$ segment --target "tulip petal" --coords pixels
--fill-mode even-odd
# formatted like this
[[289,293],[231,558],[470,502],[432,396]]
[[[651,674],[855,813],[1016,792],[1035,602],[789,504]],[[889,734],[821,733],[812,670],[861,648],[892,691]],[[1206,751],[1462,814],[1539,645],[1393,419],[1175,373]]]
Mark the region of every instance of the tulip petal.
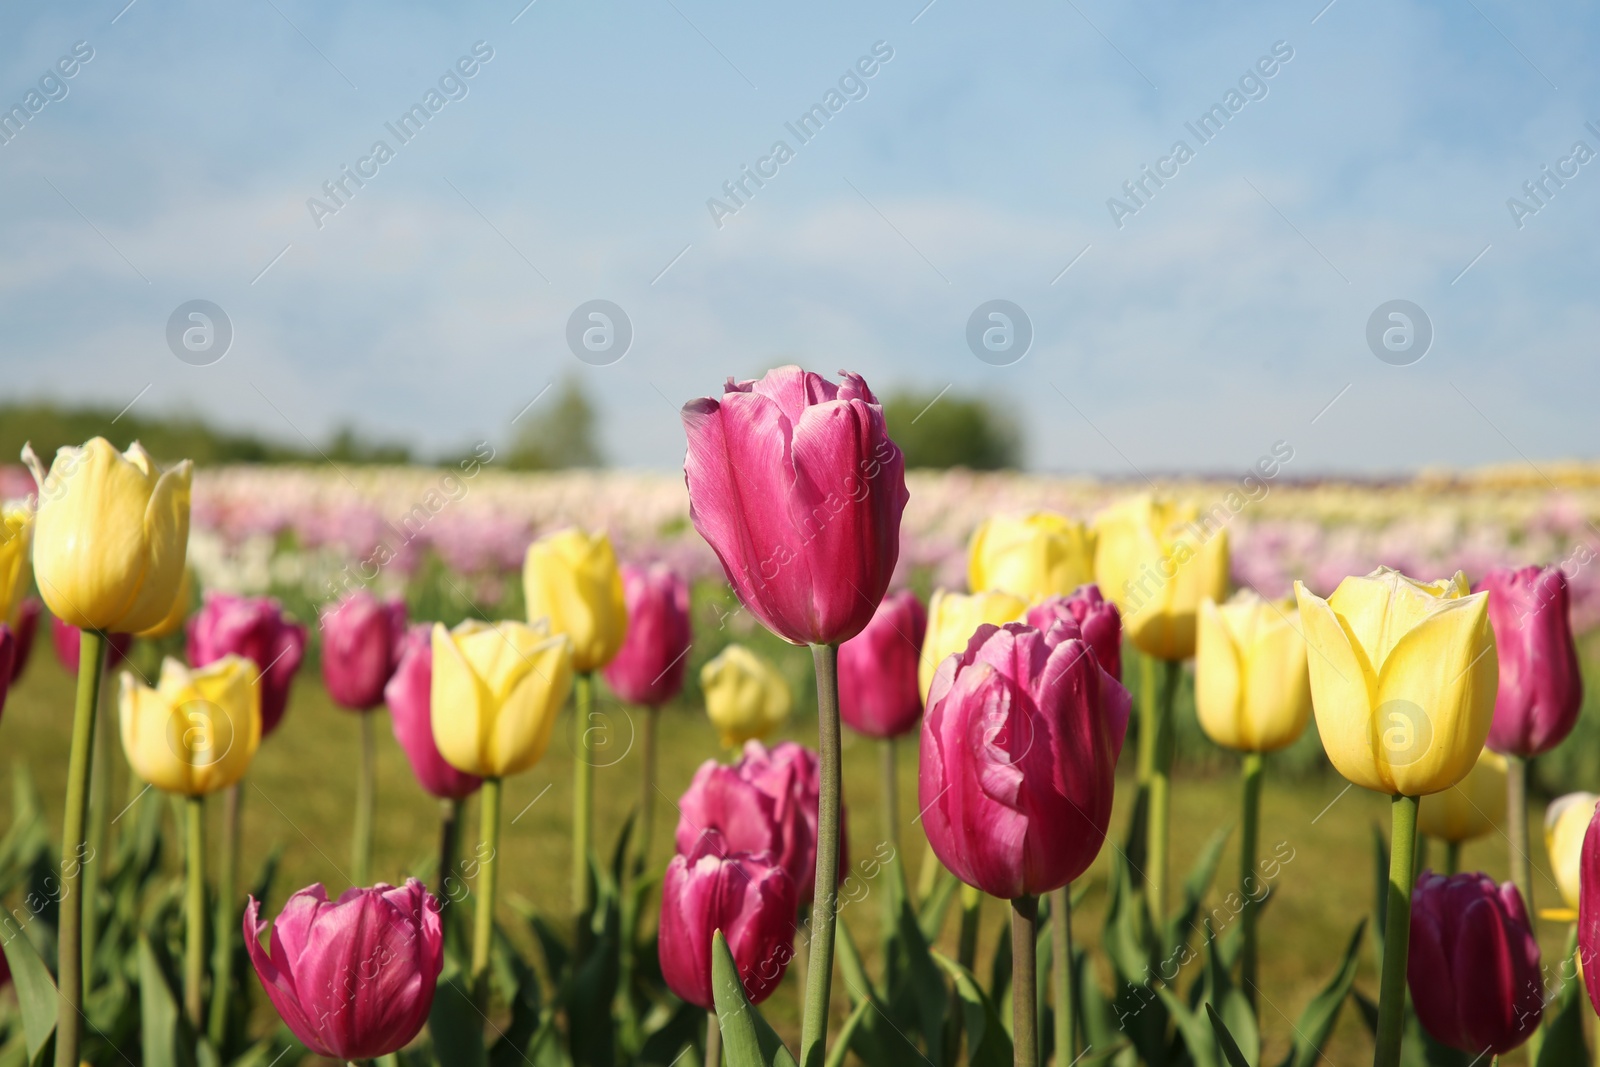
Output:
[[186,570],[191,498],[192,463],[186,459],[173,468],[160,474],[149,497],[142,520],[146,533],[147,555],[136,597],[116,630],[137,633],[157,626],[167,617],[181,588]]
[[1384,773],[1374,754],[1375,746],[1372,727],[1375,687],[1363,651],[1329,603],[1309,592],[1301,581],[1294,584],[1308,649],[1308,663],[1317,726],[1327,755],[1341,775],[1359,786],[1381,792],[1393,792],[1393,783]]

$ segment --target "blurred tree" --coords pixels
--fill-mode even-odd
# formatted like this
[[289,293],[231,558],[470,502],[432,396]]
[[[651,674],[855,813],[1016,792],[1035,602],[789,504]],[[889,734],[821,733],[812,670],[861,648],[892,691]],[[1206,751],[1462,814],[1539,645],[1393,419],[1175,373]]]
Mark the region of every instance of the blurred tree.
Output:
[[412,456],[409,448],[402,444],[366,441],[360,438],[354,429],[348,426],[341,426],[324,450],[329,459],[336,462],[356,464],[404,465],[411,462]]
[[1021,435],[1014,406],[1000,407],[997,402],[985,398],[899,390],[887,396],[883,404],[889,435],[904,452],[907,468],[938,468],[963,467],[976,470],[995,470],[1019,466],[1021,455]]
[[506,465],[511,470],[553,470],[580,467],[603,466],[603,458],[595,434],[596,411],[576,378],[564,378],[553,398],[539,401],[519,420],[522,424],[507,456]]

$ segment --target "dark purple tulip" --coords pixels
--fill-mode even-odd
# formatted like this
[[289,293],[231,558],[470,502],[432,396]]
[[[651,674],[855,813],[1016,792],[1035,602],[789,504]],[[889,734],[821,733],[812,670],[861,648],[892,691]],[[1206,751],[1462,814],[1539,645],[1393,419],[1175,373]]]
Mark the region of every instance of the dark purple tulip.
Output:
[[17,619],[14,629],[17,645],[11,668],[9,681],[14,685],[20,679],[29,659],[43,605],[37,597],[28,597],[17,606]]

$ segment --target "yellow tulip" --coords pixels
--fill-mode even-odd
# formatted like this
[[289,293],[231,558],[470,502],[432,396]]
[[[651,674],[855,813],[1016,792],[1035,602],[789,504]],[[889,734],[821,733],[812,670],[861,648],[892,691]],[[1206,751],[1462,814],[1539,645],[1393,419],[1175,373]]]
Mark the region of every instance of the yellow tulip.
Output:
[[130,764],[139,777],[165,792],[193,797],[206,795],[236,784],[250,767],[261,737],[259,670],[251,660],[232,654],[194,671],[171,658],[165,659],[158,684],[153,690],[126,673],[122,675],[119,710],[122,741]]
[[1579,907],[1581,855],[1583,842],[1600,797],[1587,792],[1565,794],[1553,801],[1546,810],[1545,821],[1546,847],[1555,881],[1566,906],[1574,911]]
[[1216,744],[1242,752],[1272,752],[1291,744],[1302,734],[1311,716],[1311,697],[1306,646],[1293,603],[1273,604],[1247,589],[1220,606],[1214,600],[1203,601],[1199,609],[1195,671],[1195,699],[1200,726]]
[[526,553],[523,575],[528,620],[548,619],[552,633],[569,635],[573,646],[573,667],[579,672],[590,672],[605,666],[620,650],[626,633],[627,615],[622,582],[613,547],[606,533],[593,535],[572,527],[535,540]]
[[1226,520],[1212,512],[1202,515],[1197,506],[1143,495],[1122,500],[1095,517],[1093,526],[1096,533],[1095,574],[1102,593],[1118,605],[1128,639],[1144,653],[1165,660],[1184,660],[1195,654],[1198,605],[1206,599],[1223,600],[1228,590],[1229,553]]
[[123,454],[98,436],[79,448],[61,447],[47,474],[30,447],[22,455],[33,470],[40,492],[34,535],[34,570],[40,592],[51,612],[71,626],[107,632],[139,633],[160,624],[171,607],[185,568],[190,516],[191,463],[186,460],[162,473],[137,441]]
[[1461,782],[1451,788],[1424,798],[1421,802],[1418,817],[1418,832],[1452,843],[1458,843],[1486,835],[1504,822],[1507,803],[1507,765],[1504,757],[1485,748],[1473,768]]
[[436,745],[445,760],[460,771],[486,777],[501,777],[529,769],[545,755],[557,716],[573,685],[572,641],[567,634],[550,635],[548,625],[531,626],[511,621],[488,623],[470,619],[449,630],[437,623],[432,632],[433,669],[431,685],[432,729]]
[[1353,783],[1383,793],[1418,796],[1440,792],[1462,780],[1476,763],[1492,721],[1498,682],[1498,664],[1485,593],[1471,594],[1464,574],[1432,583],[1422,583],[1382,566],[1367,576],[1346,578],[1326,601],[1298,582],[1295,586],[1308,647],[1314,712],[1325,750],[1337,770]]
[[977,628],[985,623],[1000,624],[1020,620],[1027,611],[1027,602],[1007,592],[984,592],[962,594],[940,589],[934,591],[928,607],[928,620],[919,661],[919,685],[922,698],[925,702],[934,675],[940,663],[951,654],[964,651]]
[[742,645],[731,644],[701,668],[700,680],[709,719],[719,732],[723,744],[730,748],[752,739],[762,739],[785,721],[790,713],[792,700],[788,684],[779,671],[768,661]]
[[185,568],[172,604],[166,616],[155,626],[140,632],[137,636],[149,639],[159,639],[174,633],[184,624],[192,608],[193,584],[192,574],[189,569]]
[[1094,580],[1095,535],[1082,524],[1053,512],[1041,511],[1018,516],[995,516],[982,523],[972,536],[969,552],[968,578],[970,588],[976,591],[1005,591],[1035,604],[1056,595],[1064,596]]
[[34,518],[32,510],[22,504],[10,503],[0,507],[0,621],[15,624],[19,607],[27,591],[30,572],[30,553]]

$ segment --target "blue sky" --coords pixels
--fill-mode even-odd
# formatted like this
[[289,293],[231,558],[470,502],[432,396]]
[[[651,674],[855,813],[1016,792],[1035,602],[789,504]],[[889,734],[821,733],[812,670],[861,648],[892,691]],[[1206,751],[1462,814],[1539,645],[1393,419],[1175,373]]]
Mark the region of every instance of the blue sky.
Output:
[[[601,405],[603,446],[614,464],[669,468],[682,460],[678,404],[781,362],[861,370],[874,386],[990,393],[1022,423],[1035,469],[1116,473],[1242,469],[1283,439],[1296,448],[1291,473],[1378,471],[1597,454],[1596,233],[1600,218],[1600,159],[1580,165],[1519,228],[1506,203],[1583,141],[1600,153],[1596,11],[1577,2],[1534,7],[1497,0],[1171,5],[1105,0],[995,6],[952,0],[761,7],[685,0],[590,5],[551,0],[435,5],[249,0],[227,5],[118,0],[84,5],[15,4],[0,19],[0,106],[18,105],[80,40],[94,52],[0,151],[0,304],[3,395],[85,399],[152,412],[188,409],[293,441],[347,423],[430,450],[513,434],[512,419],[554,379],[575,373]],[[625,358],[603,367],[578,361],[564,339],[573,309],[599,297],[623,307],[635,333]],[[1007,367],[977,360],[964,338],[974,308],[997,297],[1021,306],[1035,331],[1028,355]],[[1436,334],[1424,359],[1404,367],[1380,362],[1366,342],[1368,316],[1393,298],[1419,304]],[[181,362],[166,344],[168,316],[194,298],[219,304],[235,330],[227,356],[208,367]],[[892,51],[807,144],[786,129],[875,48]],[[477,47],[492,52],[404,145],[386,129]],[[719,228],[706,203],[783,139],[794,155]],[[1119,227],[1106,203],[1183,139],[1194,155]],[[1278,47],[1291,53],[1204,145],[1187,128]],[[316,219],[307,203],[384,139],[395,153],[333,214]]]

